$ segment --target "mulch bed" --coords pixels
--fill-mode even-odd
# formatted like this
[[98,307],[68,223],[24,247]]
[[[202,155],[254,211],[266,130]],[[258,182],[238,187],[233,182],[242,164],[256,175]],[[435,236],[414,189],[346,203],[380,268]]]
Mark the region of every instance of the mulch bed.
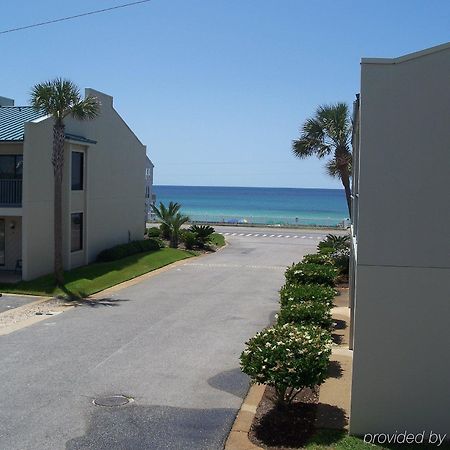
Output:
[[255,444],[268,450],[283,450],[295,448],[301,448],[314,433],[314,426],[319,395],[319,389],[304,389],[303,392],[296,397],[292,405],[284,407],[276,404],[275,399],[275,391],[273,387],[266,387],[264,395],[257,409],[252,426],[249,433],[249,439]]

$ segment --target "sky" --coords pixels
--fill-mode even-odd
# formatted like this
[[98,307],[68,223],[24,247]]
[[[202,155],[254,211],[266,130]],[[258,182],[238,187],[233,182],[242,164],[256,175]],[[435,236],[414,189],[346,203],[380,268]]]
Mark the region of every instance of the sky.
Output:
[[[31,87],[36,83],[60,76],[69,78],[81,87],[91,87],[114,96],[115,107],[144,144],[155,166],[155,184],[188,185],[340,188],[340,182],[326,175],[322,162],[315,159],[300,160],[291,155],[291,144],[304,120],[313,115],[317,106],[343,101],[351,105],[359,89],[360,57],[395,57],[447,42],[450,38],[450,0],[154,0],[144,4],[38,28],[0,35],[0,96],[15,98],[16,105],[27,104]],[[126,3],[128,0],[79,0],[75,1],[47,0],[1,1],[0,31],[11,28]]]

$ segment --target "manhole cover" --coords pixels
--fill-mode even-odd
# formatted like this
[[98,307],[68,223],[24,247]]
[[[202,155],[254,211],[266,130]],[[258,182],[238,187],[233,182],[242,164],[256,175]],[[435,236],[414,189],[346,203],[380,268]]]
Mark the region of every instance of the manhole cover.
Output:
[[121,406],[128,404],[132,399],[124,396],[122,395],[112,395],[114,396],[110,396],[100,397],[93,400],[93,403],[98,406],[110,407],[114,407]]

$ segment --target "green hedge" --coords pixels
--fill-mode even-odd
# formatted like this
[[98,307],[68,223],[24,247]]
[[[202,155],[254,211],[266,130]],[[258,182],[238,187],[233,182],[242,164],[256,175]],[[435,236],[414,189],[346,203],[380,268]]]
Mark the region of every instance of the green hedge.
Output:
[[331,307],[333,303],[333,298],[337,295],[337,291],[332,287],[315,284],[285,284],[280,291],[280,302],[282,306],[292,303],[300,303],[306,301],[311,301],[323,303]]
[[310,263],[322,265],[333,265],[333,261],[331,257],[329,255],[323,254],[308,254],[303,257],[302,262],[305,263]]
[[125,244],[118,245],[114,247],[104,250],[100,252],[97,258],[97,262],[105,262],[117,260],[130,256],[134,254],[153,251],[158,250],[163,246],[161,242],[157,239],[153,238],[149,238],[149,239],[137,241],[133,241]]
[[161,236],[161,230],[157,227],[151,227],[147,229],[147,236],[150,238],[160,238]]
[[338,271],[333,267],[334,266],[308,263],[300,263],[294,264],[285,271],[286,283],[299,284],[319,284],[323,285],[334,286]]
[[311,300],[309,301],[305,301],[298,303],[290,303],[283,306],[282,307],[278,315],[278,324],[281,325],[288,323],[292,323],[296,325],[315,325],[325,329],[330,329],[332,324],[332,318],[330,306],[325,303]]

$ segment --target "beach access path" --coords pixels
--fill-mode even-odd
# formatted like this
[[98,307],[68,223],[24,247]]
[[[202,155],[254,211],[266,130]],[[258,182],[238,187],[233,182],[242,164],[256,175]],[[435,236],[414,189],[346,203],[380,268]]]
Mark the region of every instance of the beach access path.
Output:
[[[303,255],[314,251],[318,241],[316,232],[308,233],[314,238],[264,238],[244,235],[255,232],[251,229],[243,235],[227,235],[228,246],[213,254],[184,261],[171,269],[113,293],[103,305],[78,307],[7,335],[0,337],[1,409],[0,448],[11,450],[70,449],[128,449],[221,449],[248,388],[248,379],[240,372],[238,359],[246,340],[270,323],[277,308],[278,293],[286,266],[301,259]],[[103,407],[92,404],[95,398],[120,394],[133,399],[129,404],[119,407]]]

